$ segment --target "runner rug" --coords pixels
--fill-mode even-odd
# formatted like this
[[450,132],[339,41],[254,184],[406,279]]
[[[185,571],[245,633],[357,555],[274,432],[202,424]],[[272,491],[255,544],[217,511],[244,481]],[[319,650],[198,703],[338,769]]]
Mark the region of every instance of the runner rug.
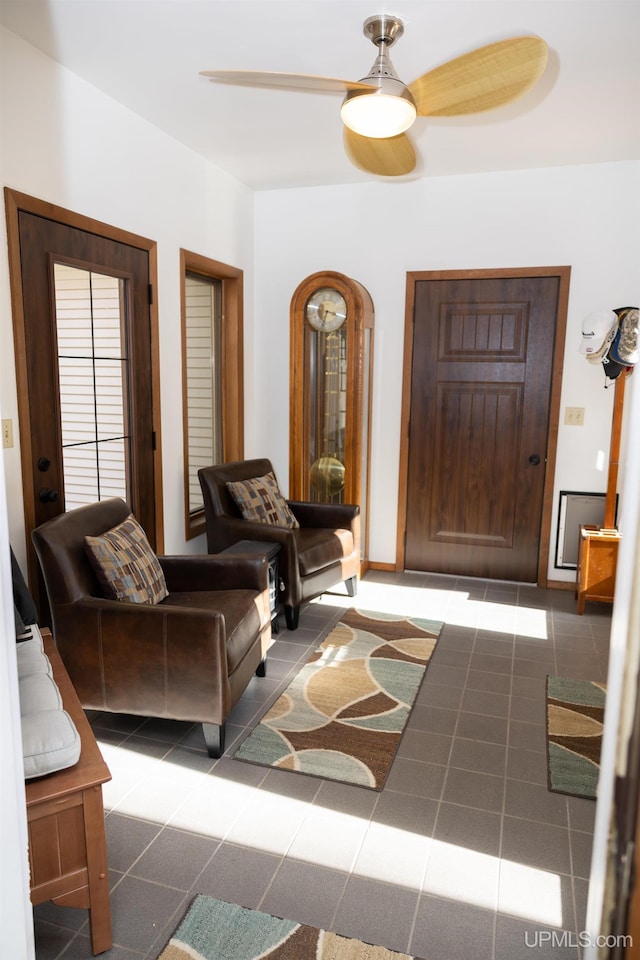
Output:
[[592,799],[596,798],[599,770],[606,691],[606,684],[596,682],[549,676],[547,680],[547,734],[548,786],[551,791]]
[[287,688],[237,750],[234,757],[251,762],[291,770],[380,790],[384,783],[443,624],[436,621],[349,609]]
[[208,897],[199,894],[195,899],[181,924],[158,960],[259,960],[367,960],[415,960],[407,955],[328,932]]

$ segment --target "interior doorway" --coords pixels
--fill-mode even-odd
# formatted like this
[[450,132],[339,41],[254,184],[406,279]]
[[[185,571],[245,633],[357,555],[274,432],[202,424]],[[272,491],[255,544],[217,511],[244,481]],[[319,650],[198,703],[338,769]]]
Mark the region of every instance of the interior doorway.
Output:
[[449,271],[408,273],[406,311],[397,567],[403,569],[546,584],[553,485],[570,267],[493,271]]
[[47,600],[29,535],[34,527],[64,511],[114,495],[127,500],[156,550],[162,544],[162,528],[157,339],[157,320],[151,294],[155,277],[155,243],[20,194],[5,189],[11,278],[29,583],[43,624],[48,622]]

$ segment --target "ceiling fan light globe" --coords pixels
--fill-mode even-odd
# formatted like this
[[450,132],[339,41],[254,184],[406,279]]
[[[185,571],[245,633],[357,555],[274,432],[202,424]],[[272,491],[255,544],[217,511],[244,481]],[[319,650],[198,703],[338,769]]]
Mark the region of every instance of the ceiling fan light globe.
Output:
[[341,117],[346,126],[359,135],[376,139],[394,137],[406,131],[416,119],[416,109],[412,98],[387,94],[382,92],[348,95],[341,106]]

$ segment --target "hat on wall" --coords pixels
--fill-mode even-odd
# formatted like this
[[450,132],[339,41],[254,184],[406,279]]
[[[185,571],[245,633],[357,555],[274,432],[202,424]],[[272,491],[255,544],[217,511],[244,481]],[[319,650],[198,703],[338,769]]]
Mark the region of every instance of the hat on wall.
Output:
[[638,308],[634,307],[615,308],[615,312],[619,319],[617,332],[609,350],[609,358],[623,366],[631,366],[638,362],[639,354],[639,329],[639,317]]
[[599,362],[606,353],[615,336],[618,325],[618,317],[613,309],[601,309],[592,312],[585,317],[582,324],[582,340],[580,344],[579,351],[590,359]]

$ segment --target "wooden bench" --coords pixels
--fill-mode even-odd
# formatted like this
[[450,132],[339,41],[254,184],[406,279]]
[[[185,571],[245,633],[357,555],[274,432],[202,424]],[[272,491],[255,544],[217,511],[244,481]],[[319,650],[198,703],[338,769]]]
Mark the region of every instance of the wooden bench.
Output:
[[26,793],[30,869],[31,875],[31,901],[34,905],[50,900],[59,905],[88,909],[93,954],[97,954],[112,948],[112,939],[102,786],[112,778],[49,631],[42,629],[44,644],[66,710],[74,721],[83,743],[80,758],[75,766],[26,782]]

